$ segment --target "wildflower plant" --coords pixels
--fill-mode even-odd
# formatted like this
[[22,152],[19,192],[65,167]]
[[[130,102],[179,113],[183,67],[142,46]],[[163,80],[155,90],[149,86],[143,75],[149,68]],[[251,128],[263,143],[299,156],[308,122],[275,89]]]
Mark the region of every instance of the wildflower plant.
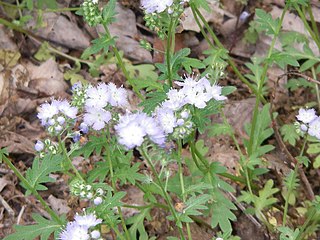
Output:
[[[311,232],[308,223],[316,229],[319,213],[319,196],[313,196],[305,224],[295,230],[288,227],[288,210],[300,184],[298,176],[303,166],[309,162],[304,155],[305,146],[310,154],[315,153],[315,148],[319,149],[320,118],[314,109],[300,109],[294,126],[281,128],[281,133],[295,145],[301,139],[305,141],[295,164],[284,180],[282,194],[284,203],[282,225],[273,225],[267,220],[271,209],[276,208],[276,195],[280,190],[272,179],[260,183],[259,178],[267,173],[264,156],[275,148],[268,140],[276,132],[272,126],[277,120],[277,113],[273,113],[272,107],[265,97],[268,92],[266,85],[268,68],[274,63],[282,67],[289,65],[299,67],[298,60],[305,59],[310,63],[301,67],[305,70],[311,68],[315,71],[315,65],[320,61],[307,50],[303,56],[284,44],[285,52],[279,52],[274,49],[275,42],[279,35],[285,12],[293,8],[300,14],[302,7],[310,6],[304,1],[287,1],[281,19],[274,19],[262,10],[256,10],[258,30],[265,32],[273,38],[267,57],[245,64],[251,73],[243,76],[198,9],[210,10],[206,0],[141,0],[141,8],[144,13],[145,25],[165,41],[164,62],[155,64],[159,75],[153,80],[142,82],[133,78],[122,55],[116,47],[116,36],[111,36],[108,25],[116,20],[115,0],[105,3],[94,0],[84,0],[78,13],[89,26],[103,25],[105,31],[83,52],[81,61],[93,60],[88,63],[92,75],[107,57],[113,56],[126,81],[125,87],[103,82],[92,84],[78,82],[71,87],[72,99],[52,99],[39,106],[37,117],[50,137],[46,139],[39,139],[35,144],[36,155],[31,167],[23,175],[11,162],[5,149],[0,150],[0,160],[4,161],[19,178],[26,195],[33,194],[52,218],[48,219],[36,214],[32,216],[36,224],[29,226],[15,226],[16,232],[4,239],[33,239],[39,236],[46,240],[53,234],[56,240],[106,239],[106,227],[119,239],[143,239],[156,238],[147,234],[144,223],[149,220],[153,209],[160,208],[166,213],[166,221],[178,231],[179,239],[192,239],[190,223],[203,221],[198,216],[208,217],[211,228],[218,227],[221,232],[212,239],[238,239],[232,236],[232,221],[236,221],[237,206],[244,208],[241,202],[245,203],[252,218],[262,224],[271,232],[277,232],[282,240],[291,234],[297,240],[302,239]],[[243,148],[241,148],[233,129],[226,119],[222,110],[229,94],[236,90],[234,86],[222,86],[218,81],[226,75],[225,69],[228,64],[256,97],[252,120],[245,127],[248,138],[242,139]],[[52,173],[64,174],[72,196],[87,203],[86,208],[67,219],[53,211],[39,192],[47,190],[46,183],[55,182]],[[175,34],[186,5],[190,7],[194,17],[210,47],[205,53],[206,57],[203,61],[189,57],[191,51],[188,47],[175,52]],[[218,162],[206,159],[208,149],[202,140],[198,140],[197,136],[206,132],[213,135],[226,134],[230,136],[240,156],[238,175],[232,175]],[[131,184],[142,192],[145,204],[140,206],[125,204],[126,192],[122,189]],[[80,157],[86,160],[98,155],[92,169],[74,166],[73,158]],[[142,100],[138,106],[131,106],[128,87]],[[233,195],[236,191],[229,181],[241,184],[241,193],[237,200]],[[138,210],[135,215],[126,218],[123,213],[124,207]],[[223,120],[222,124],[212,124],[210,118],[219,114]],[[143,40],[142,45],[149,50],[153,50],[151,45]],[[183,149],[190,153],[188,158],[183,153]],[[295,57],[289,58],[291,52]]]

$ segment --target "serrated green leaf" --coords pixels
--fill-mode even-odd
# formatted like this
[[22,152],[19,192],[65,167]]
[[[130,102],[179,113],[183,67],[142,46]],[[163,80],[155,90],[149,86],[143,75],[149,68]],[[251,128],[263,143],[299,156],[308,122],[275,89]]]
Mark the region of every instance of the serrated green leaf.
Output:
[[257,216],[260,216],[260,213],[266,208],[271,206],[278,201],[278,199],[273,197],[272,196],[280,190],[277,188],[273,188],[274,182],[273,184],[273,180],[269,179],[266,183],[263,189],[259,191],[259,196],[254,196],[255,200],[254,199],[255,209]]
[[295,66],[296,67],[300,66],[298,61],[289,54],[288,54],[284,52],[275,52],[271,54],[270,61],[272,61],[278,65],[281,69],[285,69],[287,65]]
[[[33,189],[38,191],[39,190],[45,190],[48,188],[43,185],[45,183],[52,182],[56,181],[53,178],[49,177],[50,172],[51,173],[56,172],[61,170],[61,163],[63,159],[62,155],[57,154],[53,156],[48,154],[43,159],[39,159],[38,157],[35,158],[33,162],[32,167],[27,169],[25,177],[28,182]],[[21,187],[22,185],[27,191],[26,190],[26,195],[32,194],[30,190],[25,184],[21,183]]]
[[280,129],[281,135],[283,136],[283,140],[286,142],[289,142],[290,145],[294,146],[296,145],[296,141],[300,139],[300,135],[297,132],[297,131],[296,127],[292,124],[284,124]]
[[94,151],[96,154],[96,155],[100,155],[103,147],[105,146],[106,142],[106,141],[103,137],[95,136],[90,136],[88,141],[81,149],[77,150],[72,153],[72,156],[81,156],[79,155],[83,154],[84,158],[88,158]]
[[299,71],[302,72],[303,72],[311,68],[318,63],[318,61],[313,59],[309,59],[303,63],[300,67]]
[[127,182],[127,181],[134,185],[136,180],[144,180],[145,176],[139,173],[138,174],[140,163],[135,163],[134,165],[130,167],[130,166],[123,164],[124,165],[119,165],[117,171],[115,171],[114,178],[116,180],[118,179],[122,182],[120,183],[126,184]]
[[3,240],[33,240],[40,236],[42,240],[47,240],[52,233],[54,232],[58,232],[60,231],[62,226],[58,223],[53,220],[48,220],[37,214],[32,214],[32,218],[36,221],[36,224],[27,226],[15,225],[14,228],[16,232],[4,238]]
[[115,45],[115,41],[114,38],[111,38],[111,39],[106,35],[104,35],[99,38],[95,39],[92,42],[91,40],[92,45],[89,47],[82,53],[81,58],[86,59],[91,55],[99,53],[102,49],[106,54],[109,50],[109,47]]
[[208,135],[211,137],[215,136],[224,135],[230,135],[234,132],[233,131],[232,127],[228,124],[221,123],[223,124],[213,124],[209,129]]
[[314,84],[310,82],[303,78],[298,78],[296,79],[289,79],[287,85],[286,83],[286,88],[291,89],[289,90],[294,91],[300,88],[301,87],[306,88],[308,87],[313,88],[314,86]]
[[270,13],[266,13],[264,10],[260,9],[256,9],[255,13],[256,15],[256,20],[254,20],[258,23],[257,30],[259,31],[263,31],[267,34],[270,35],[274,35],[276,32],[277,26],[279,22],[279,19],[273,19]]
[[109,0],[107,4],[105,5],[104,6],[102,12],[103,24],[107,25],[106,26],[115,21],[115,17],[116,13],[115,10],[116,4],[116,0]]
[[140,107],[144,107],[144,109],[143,111],[147,113],[150,113],[166,99],[167,97],[166,93],[162,91],[159,91],[155,92],[151,92],[146,94],[146,96],[147,98],[139,104]]

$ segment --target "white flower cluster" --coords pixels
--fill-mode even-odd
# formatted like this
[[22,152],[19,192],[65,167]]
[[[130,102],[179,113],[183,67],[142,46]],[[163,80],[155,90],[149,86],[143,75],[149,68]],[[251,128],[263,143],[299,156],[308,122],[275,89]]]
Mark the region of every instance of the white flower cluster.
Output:
[[119,123],[115,127],[118,136],[118,140],[120,144],[124,145],[127,149],[131,149],[138,146],[141,146],[145,139],[145,137],[149,137],[151,141],[159,145],[164,145],[165,141],[165,135],[163,131],[154,118],[148,116],[144,113],[128,113],[125,115],[120,117]]
[[58,239],[61,240],[86,240],[97,239],[102,240],[100,232],[97,230],[92,230],[90,229],[94,227],[103,222],[102,221],[101,219],[97,219],[95,215],[93,214],[92,214],[81,216],[77,214],[74,219],[76,219],[74,221],[67,223],[66,227],[60,234]]
[[192,116],[189,108],[192,106],[201,109],[205,108],[210,100],[214,99],[218,101],[227,99],[226,97],[221,95],[222,87],[215,85],[211,85],[208,79],[202,77],[199,81],[195,78],[189,77],[183,82],[176,82],[176,84],[182,87],[180,90],[172,89],[167,93],[167,99],[158,107],[155,110],[151,117],[146,115],[145,113],[128,113],[120,118],[119,122],[115,127],[119,143],[126,147],[128,149],[141,146],[146,137],[153,142],[163,147],[167,139],[170,135],[173,139],[182,139],[189,135],[192,132],[193,128]]
[[315,137],[320,140],[320,117],[316,115],[316,113],[314,109],[312,108],[310,109],[301,109],[300,108],[299,113],[296,117],[298,120],[300,124],[300,127],[303,132],[306,132],[311,136]]
[[111,107],[124,107],[128,105],[127,95],[127,91],[123,88],[117,88],[115,84],[111,83],[110,82],[107,86],[104,82],[95,87],[89,87],[87,91],[87,97],[85,105],[84,123],[91,127],[95,130],[100,130],[104,128],[106,124],[111,120],[111,114],[109,110]]
[[171,6],[173,4],[173,0],[141,0],[141,3],[142,7],[146,12],[147,13],[155,13],[155,12],[159,13],[163,12],[166,8]]
[[41,121],[41,124],[46,127],[51,134],[59,134],[64,128],[70,120],[74,120],[76,117],[78,110],[76,107],[72,107],[67,100],[52,100],[52,102],[50,103],[45,103],[40,106],[40,108],[39,112],[37,116]]

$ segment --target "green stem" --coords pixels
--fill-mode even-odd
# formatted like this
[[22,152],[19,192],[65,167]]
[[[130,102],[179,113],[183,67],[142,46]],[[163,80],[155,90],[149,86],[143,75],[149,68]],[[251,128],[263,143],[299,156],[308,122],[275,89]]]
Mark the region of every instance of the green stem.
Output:
[[[111,138],[109,129],[107,129],[107,136],[105,150],[106,148],[106,153],[107,161],[109,165],[109,169],[111,181],[112,187],[115,194],[117,191],[116,185],[114,177],[113,166],[111,158],[110,147],[109,149],[110,140]],[[120,206],[117,206],[117,208],[121,221],[122,227],[126,235],[126,239],[131,239],[127,228],[126,225]]]
[[[193,3],[190,3],[191,9],[192,11],[197,24],[199,27],[201,32],[208,43],[213,49],[214,47],[213,43],[209,40],[209,39],[202,26],[198,19],[198,15],[207,30],[217,46],[218,47],[222,49],[225,49],[223,45],[219,40],[218,38],[212,30],[208,23],[205,19],[203,15],[201,13],[196,7]],[[228,63],[231,67],[237,76],[243,83],[247,85],[247,86],[255,95],[260,97],[260,98],[263,103],[267,103],[267,102],[262,94],[259,95],[257,91],[253,86],[241,73],[236,66],[236,65],[229,55],[227,61]]]
[[[287,195],[285,199],[285,203],[283,217],[283,226],[287,225],[286,224],[286,221],[287,215],[289,204],[289,199],[293,191],[293,189],[288,189],[288,191]],[[303,156],[304,151],[306,146],[307,141],[307,137],[305,136],[304,142],[300,152],[299,157]],[[300,165],[299,162],[297,162],[294,169],[294,177],[295,179],[298,173],[299,165]]]
[[[183,203],[187,202],[186,201],[185,191],[183,175],[182,160],[182,153],[181,155],[182,149],[182,144],[181,140],[179,140],[177,141],[178,147],[178,152],[177,150],[178,155],[177,158],[179,169],[178,168],[180,183],[182,199]],[[188,237],[189,240],[192,240],[192,237],[189,223],[186,223],[186,225]]]
[[[147,152],[144,145],[141,146],[140,151],[145,160],[147,161],[151,169],[151,170],[156,178],[157,182],[157,184],[162,192],[162,194],[166,201],[168,205],[170,211],[172,215],[176,222],[178,222],[178,218],[172,203],[169,195],[165,190],[162,183],[160,178],[159,177],[150,157]],[[185,238],[183,234],[182,229],[178,227],[178,230],[182,239],[186,239]]]
[[[315,83],[315,87],[317,99],[318,105],[318,109],[320,109],[320,96],[319,87],[317,83]],[[313,78],[313,79],[317,80],[317,74],[316,74],[314,66],[312,66],[311,70]]]
[[313,31],[311,27],[309,25],[305,15],[302,11],[298,5],[296,5],[295,8],[296,9],[301,20],[302,20],[305,27],[309,33],[312,38],[315,42],[318,48],[320,49],[320,42],[317,36]]
[[84,182],[84,180],[78,171],[73,164],[66,149],[62,140],[61,141],[61,137],[59,134],[58,138],[59,146],[63,153],[63,154],[69,165],[70,166],[77,177],[79,179]]
[[307,8],[307,10],[309,14],[312,27],[313,31],[318,42],[320,41],[320,36],[316,21],[315,21],[311,6],[311,4],[309,1]]
[[167,38],[167,43],[165,53],[166,51],[166,60],[168,75],[168,84],[171,88],[172,86],[172,80],[173,82],[172,76],[171,59],[172,54],[173,54],[171,45],[175,43],[172,42],[172,35],[175,35],[173,34],[172,34],[174,22],[173,18],[171,16],[170,20],[168,33]]
[[254,110],[252,123],[251,128],[249,144],[247,151],[248,151],[248,155],[251,156],[252,154],[254,141],[256,140],[254,136],[256,128],[259,110],[260,101],[260,97],[257,97],[261,95],[262,95],[262,91],[267,72],[269,65],[269,60],[272,54],[276,41],[278,35],[280,31],[285,14],[288,8],[287,4],[286,4],[282,12],[282,14],[279,21],[270,46],[266,59],[262,72],[260,80],[258,86],[258,93],[256,99]]
[[23,177],[23,176],[20,172],[11,162],[7,157],[3,155],[2,158],[2,159],[9,167],[15,174],[19,179],[26,187],[38,200],[47,212],[48,212],[52,219],[56,220],[54,221],[62,225],[65,223],[59,218],[59,217],[48,205],[45,201],[35,189],[29,183],[27,179]]
[[[132,87],[134,91],[141,100],[145,99],[144,98],[135,85],[132,81],[123,61],[121,56],[116,46],[112,46],[112,49],[114,53],[117,60],[119,66],[125,77],[129,83]],[[107,38],[111,39],[111,35],[109,30],[107,26],[104,24],[102,24],[105,30],[105,31]]]
[[309,214],[307,219],[304,223],[302,227],[301,226],[300,231],[296,239],[294,240],[301,240],[306,239],[304,238],[306,233],[305,234],[305,229],[309,226],[311,221],[315,215],[316,215],[317,211],[315,207],[313,207],[310,214]]

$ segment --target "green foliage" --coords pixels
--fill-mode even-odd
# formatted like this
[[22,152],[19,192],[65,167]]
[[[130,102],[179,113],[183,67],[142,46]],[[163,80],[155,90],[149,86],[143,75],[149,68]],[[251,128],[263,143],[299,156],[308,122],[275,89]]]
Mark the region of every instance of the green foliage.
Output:
[[99,38],[95,39],[91,41],[92,45],[92,46],[89,47],[82,53],[81,58],[86,59],[90,56],[98,53],[99,53],[102,49],[105,55],[109,50],[110,45],[111,46],[115,46],[115,42],[114,38],[110,38],[106,35],[104,35]]
[[[25,178],[33,189],[37,191],[43,190],[47,190],[47,187],[42,184],[50,182],[55,182],[55,180],[48,175],[50,174],[61,170],[61,162],[63,161],[63,157],[61,155],[57,154],[52,156],[52,155],[47,154],[44,158],[40,159],[41,158],[35,158],[33,162],[32,167],[27,169]],[[22,186],[28,191],[26,191],[26,195],[30,195],[31,194],[31,190],[26,187],[22,182],[21,185]]]
[[280,190],[277,188],[273,188],[273,180],[269,179],[266,183],[263,189],[259,191],[259,196],[253,195],[247,192],[243,191],[241,191],[241,195],[238,199],[238,201],[242,201],[247,203],[248,204],[253,203],[254,205],[254,210],[255,214],[260,220],[263,219],[262,211],[270,207],[279,200],[276,198],[272,196]]
[[[183,209],[177,213],[178,219],[176,223],[178,227],[182,228],[182,223],[185,222],[189,223],[194,221],[189,217],[192,216],[202,215],[202,212],[199,210],[204,210],[208,208],[208,207],[204,205],[211,199],[211,196],[207,194],[202,194],[202,195],[190,197],[184,204]],[[173,215],[166,217],[170,220],[174,220]]]
[[314,142],[316,143],[312,143],[308,145],[307,152],[309,154],[316,154],[317,156],[314,161],[313,164],[313,168],[317,169],[320,168],[320,143],[318,142]]
[[108,3],[104,5],[102,12],[102,20],[104,25],[106,25],[106,26],[115,21],[115,17],[116,13],[115,10],[116,4],[116,0],[109,0]]
[[166,93],[162,91],[159,91],[155,92],[151,92],[146,94],[146,99],[139,104],[139,106],[144,108],[144,110],[143,111],[147,113],[151,113],[156,107],[160,105],[160,103],[164,101],[167,97]]
[[208,12],[212,11],[211,10],[210,7],[207,2],[207,0],[190,0],[190,4],[191,4],[195,5],[197,9],[203,8],[204,9]]
[[222,124],[214,124],[210,127],[209,132],[210,133],[208,133],[210,137],[221,135],[231,135],[233,132],[233,128],[228,124],[224,124],[224,123]]
[[304,78],[300,77],[301,78],[293,78],[289,79],[287,85],[286,83],[286,88],[287,88],[292,91],[294,91],[301,88],[314,88],[314,84],[308,81]]
[[145,179],[144,175],[138,173],[141,163],[136,163],[132,166],[130,166],[126,164],[120,164],[119,163],[118,168],[115,172],[114,177],[115,179],[119,179],[122,184],[126,184],[128,182],[134,185],[135,185],[137,179],[141,181]]
[[134,216],[127,219],[126,223],[129,225],[131,225],[129,229],[129,234],[130,232],[131,239],[136,239],[136,238],[139,234],[139,240],[149,240],[148,235],[145,229],[144,224],[144,219],[147,218],[150,220],[151,219],[150,214],[150,209],[148,208],[141,210],[139,214],[134,215]]
[[1,150],[0,148],[0,163],[2,163],[3,159],[4,157],[5,159],[8,155],[8,152],[6,148],[2,148]]
[[[252,152],[253,153],[258,157],[274,149],[274,146],[270,145],[263,145],[264,141],[265,141],[273,134],[273,130],[270,126],[272,120],[269,112],[270,110],[270,104],[266,104],[258,114],[257,121],[257,123],[253,137],[253,141]],[[251,131],[251,124],[246,124],[245,129],[247,134],[250,135]],[[244,140],[244,144],[247,149],[249,145],[249,141],[245,139]]]
[[283,195],[286,200],[288,198],[289,203],[292,205],[296,204],[295,203],[295,192],[296,190],[299,185],[299,180],[297,175],[295,171],[291,170],[289,174],[285,177],[284,182],[285,188],[283,192]]
[[286,227],[282,226],[277,228],[280,233],[280,240],[296,240],[300,232],[299,229],[295,229],[294,231],[288,227]]
[[127,194],[124,192],[119,192],[112,194],[112,192],[111,191],[107,191],[105,195],[105,199],[103,203],[95,207],[95,211],[98,217],[105,220],[104,221],[110,226],[115,226],[120,222],[119,218],[119,214],[116,214],[118,213],[114,211],[115,208],[120,207],[124,204],[120,200]]
[[57,235],[61,230],[62,225],[58,223],[53,220],[48,220],[44,218],[38,214],[32,214],[32,218],[35,220],[36,224],[26,226],[16,225],[15,224],[14,228],[16,232],[4,238],[3,240],[27,240],[36,239],[39,235],[41,239],[42,240],[48,240],[51,234],[55,233],[56,237]]
[[294,146],[296,145],[296,141],[300,139],[300,135],[298,134],[296,126],[292,124],[284,124],[280,129],[280,131],[283,137],[283,140],[287,142],[291,145]]
[[85,146],[77,150],[72,153],[72,156],[78,156],[83,155],[84,158],[88,158],[90,156],[95,152],[96,155],[101,155],[102,150],[103,148],[106,144],[106,139],[100,136],[91,136],[90,135],[89,140],[85,145]]
[[260,9],[256,9],[255,13],[256,15],[256,20],[255,20],[257,23],[256,30],[260,32],[264,31],[265,33],[269,35],[273,35],[276,33],[278,24],[280,20],[277,18],[278,19],[273,19],[270,13],[266,13],[264,10]]
[[[170,63],[170,67],[173,73],[172,79],[177,80],[181,80],[181,78],[178,72],[182,67],[190,74],[192,71],[191,67],[194,67],[200,69],[204,68],[205,66],[200,60],[192,58],[187,57],[190,53],[191,52],[189,48],[184,48],[176,52],[172,57],[171,55]],[[168,69],[167,62],[166,60],[164,64],[156,63],[157,68],[163,73],[159,76],[159,80],[163,80],[168,79]]]
[[[248,63],[244,64],[249,68],[252,73],[253,74],[245,74],[245,78],[246,77],[254,83],[254,87],[258,92],[261,82],[266,83],[266,77],[262,80],[261,81],[263,70],[263,69],[260,64],[262,63],[263,59],[261,58],[256,58],[254,57],[251,59],[252,63]],[[266,86],[262,86],[262,94],[266,96],[267,90]]]
[[274,51],[271,56],[269,60],[270,62],[272,61],[277,64],[280,68],[284,70],[285,69],[287,65],[296,66],[294,67],[298,67],[300,66],[297,60],[293,58],[292,57],[289,53],[284,52]]

